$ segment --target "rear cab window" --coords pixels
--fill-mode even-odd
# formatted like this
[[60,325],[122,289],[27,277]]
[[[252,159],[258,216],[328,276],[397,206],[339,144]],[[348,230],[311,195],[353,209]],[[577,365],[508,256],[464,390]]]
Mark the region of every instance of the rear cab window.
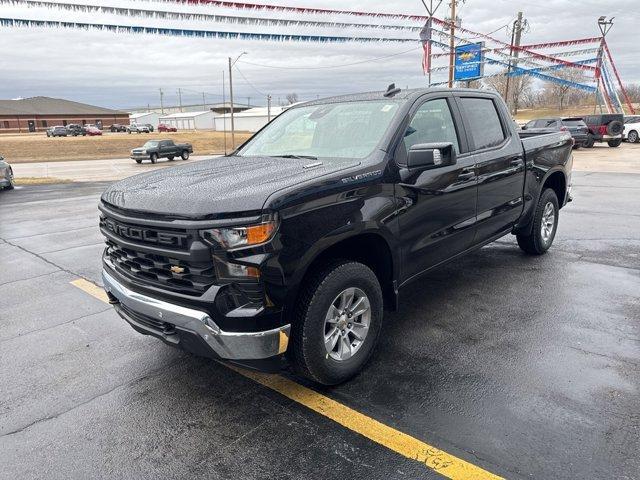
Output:
[[502,144],[507,137],[505,131],[500,115],[493,99],[485,97],[462,97],[459,99],[462,106],[464,116],[466,117],[470,131],[469,133],[474,146],[474,150],[496,147]]

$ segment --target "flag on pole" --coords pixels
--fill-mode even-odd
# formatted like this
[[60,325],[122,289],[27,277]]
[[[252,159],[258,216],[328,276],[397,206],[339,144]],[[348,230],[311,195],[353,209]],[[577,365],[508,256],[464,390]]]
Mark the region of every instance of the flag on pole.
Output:
[[422,43],[423,49],[423,54],[422,65],[424,74],[426,75],[429,73],[431,66],[431,38],[432,20],[433,19],[429,18],[420,32],[420,39]]

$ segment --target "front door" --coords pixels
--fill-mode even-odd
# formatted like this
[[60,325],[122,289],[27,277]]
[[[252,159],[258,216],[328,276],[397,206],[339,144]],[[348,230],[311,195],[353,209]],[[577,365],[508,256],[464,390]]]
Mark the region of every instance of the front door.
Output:
[[510,118],[504,105],[496,103],[492,96],[483,97],[474,93],[474,97],[456,97],[465,122],[471,156],[475,161],[478,185],[477,224],[475,243],[480,243],[500,235],[511,228],[520,216],[523,208],[524,172],[525,167],[523,148],[519,137],[511,126],[504,123],[501,118]]
[[457,107],[452,96],[448,94],[440,98],[429,98],[415,108],[404,137],[396,151],[396,161],[402,168],[408,149],[415,144],[441,142],[452,142],[457,154],[456,164],[428,170],[409,172],[399,184],[396,194],[404,210],[399,217],[399,222],[402,250],[402,282],[406,282],[420,273],[469,248],[474,238],[477,192],[474,159],[467,154],[467,143],[462,132],[456,130],[456,124],[461,125]]

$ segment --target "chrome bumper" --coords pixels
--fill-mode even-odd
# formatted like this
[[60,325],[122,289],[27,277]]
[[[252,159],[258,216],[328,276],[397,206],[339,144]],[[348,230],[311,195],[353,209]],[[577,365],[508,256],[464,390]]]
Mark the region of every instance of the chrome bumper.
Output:
[[173,304],[132,291],[117,281],[107,272],[103,270],[102,275],[104,283],[104,289],[130,310],[140,315],[171,324],[192,332],[201,337],[206,343],[220,358],[230,360],[259,360],[269,358],[285,352],[287,348],[291,326],[288,324],[272,330],[257,332],[226,332],[220,329],[207,313]]

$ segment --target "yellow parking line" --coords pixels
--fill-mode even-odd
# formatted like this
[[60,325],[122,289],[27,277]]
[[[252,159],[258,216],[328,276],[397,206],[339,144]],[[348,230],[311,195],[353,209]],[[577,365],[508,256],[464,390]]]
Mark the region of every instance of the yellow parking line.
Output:
[[84,279],[77,279],[69,283],[82,290],[92,296],[106,303],[109,301],[106,293],[103,288],[99,287],[93,283],[88,281]]
[[[279,375],[265,374],[222,363],[227,367],[256,382],[330,419],[346,428],[363,436],[405,457],[422,463],[428,468],[447,478],[458,480],[487,479],[497,480],[502,478],[466,461],[395,429],[338,402],[322,394]],[[106,294],[97,286],[85,280],[79,279],[70,283],[104,302],[108,302]]]

